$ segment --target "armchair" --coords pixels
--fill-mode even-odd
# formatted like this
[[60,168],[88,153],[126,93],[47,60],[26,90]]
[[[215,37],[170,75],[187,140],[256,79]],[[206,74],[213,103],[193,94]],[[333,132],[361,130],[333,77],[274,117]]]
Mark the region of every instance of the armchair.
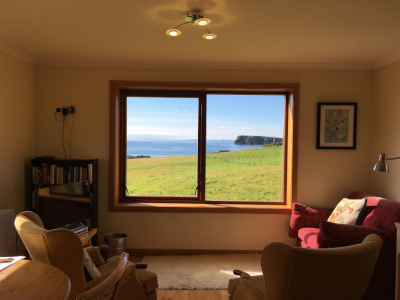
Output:
[[308,249],[289,246],[285,244],[276,242],[266,246],[263,251],[261,261],[263,275],[251,276],[241,270],[235,270],[233,274],[240,274],[240,278],[230,280],[228,290],[231,300],[282,300],[286,299],[307,300],[335,300],[339,299],[346,300],[359,300],[362,296],[372,273],[377,258],[383,242],[378,235],[368,235],[361,244],[338,248],[322,249]]
[[[43,228],[43,223],[38,215],[30,211],[19,213],[15,220],[15,226],[30,255],[32,260],[50,264],[60,269],[69,277],[71,284],[70,298],[75,299],[78,295],[82,294],[96,286],[108,277],[118,266],[120,257],[116,256],[109,258],[106,263],[100,254],[99,247],[91,247],[83,248],[82,243],[78,236],[74,233],[65,229],[55,229],[49,231]],[[144,264],[135,264],[128,261],[126,268],[120,282],[120,287],[117,300],[133,299],[146,300],[156,300],[157,296],[155,290],[158,286],[157,278],[156,274],[148,270],[138,269],[138,265],[142,267],[148,267]],[[85,281],[83,262],[83,256],[85,249],[100,272],[102,276],[88,282]]]

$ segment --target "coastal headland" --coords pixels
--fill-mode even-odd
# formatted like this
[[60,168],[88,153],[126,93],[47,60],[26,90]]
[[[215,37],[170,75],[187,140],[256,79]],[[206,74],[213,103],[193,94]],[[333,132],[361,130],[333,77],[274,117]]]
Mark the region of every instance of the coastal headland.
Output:
[[251,136],[241,135],[236,138],[236,139],[234,143],[236,144],[243,145],[261,145],[275,143],[281,143],[283,142],[283,138],[272,137],[264,136]]

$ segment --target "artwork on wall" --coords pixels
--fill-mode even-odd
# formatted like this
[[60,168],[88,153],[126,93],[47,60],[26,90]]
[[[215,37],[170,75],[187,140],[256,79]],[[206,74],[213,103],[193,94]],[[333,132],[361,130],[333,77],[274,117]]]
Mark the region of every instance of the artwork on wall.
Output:
[[356,149],[356,136],[357,114],[357,103],[349,103],[337,102],[333,103],[325,102],[327,103],[319,102],[318,105],[317,128],[317,149]]

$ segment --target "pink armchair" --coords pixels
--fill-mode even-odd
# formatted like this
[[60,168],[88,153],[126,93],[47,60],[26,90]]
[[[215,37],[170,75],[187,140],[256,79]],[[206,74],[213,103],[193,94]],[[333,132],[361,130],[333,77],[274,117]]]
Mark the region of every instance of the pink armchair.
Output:
[[338,224],[327,222],[327,220],[334,208],[313,208],[297,203],[292,204],[292,212],[289,230],[289,236],[293,238],[297,238],[297,246],[304,248],[331,248],[352,245],[362,242],[365,237],[370,234],[376,234],[383,240],[383,244],[371,278],[363,297],[363,299],[394,299],[395,292],[396,256],[396,233],[395,222],[400,222],[400,203],[373,196],[368,194],[358,192],[354,192],[347,198],[352,199],[367,199],[367,206],[365,210],[361,225],[352,225]]

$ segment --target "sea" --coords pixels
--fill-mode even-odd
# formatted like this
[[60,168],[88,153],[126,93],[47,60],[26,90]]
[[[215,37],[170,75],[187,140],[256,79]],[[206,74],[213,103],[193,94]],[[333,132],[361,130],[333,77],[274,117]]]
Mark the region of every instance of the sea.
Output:
[[[150,141],[128,140],[127,143],[127,154],[134,156],[143,155],[153,157],[161,157],[185,155],[197,155],[197,140],[170,140]],[[217,152],[223,150],[235,151],[262,147],[259,145],[238,145],[234,144],[235,140],[207,140],[206,149],[207,154],[213,152]]]

